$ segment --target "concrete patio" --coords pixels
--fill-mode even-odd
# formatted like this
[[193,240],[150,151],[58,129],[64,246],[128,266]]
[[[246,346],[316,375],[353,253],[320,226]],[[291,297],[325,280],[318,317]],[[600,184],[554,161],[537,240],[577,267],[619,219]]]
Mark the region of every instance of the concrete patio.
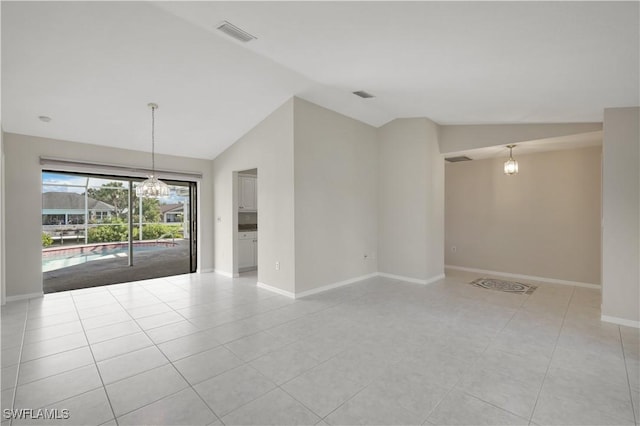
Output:
[[43,273],[43,293],[50,293],[134,281],[156,278],[174,275],[190,273],[189,248],[189,241],[180,241],[177,246],[165,249],[153,251],[134,252],[134,265],[129,267],[127,257],[120,258],[96,260],[85,263]]

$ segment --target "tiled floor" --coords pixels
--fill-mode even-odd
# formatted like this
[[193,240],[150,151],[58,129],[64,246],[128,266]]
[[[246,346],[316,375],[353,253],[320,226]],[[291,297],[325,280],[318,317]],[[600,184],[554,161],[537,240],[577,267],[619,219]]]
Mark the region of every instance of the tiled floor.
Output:
[[[196,274],[52,294],[40,299],[11,303],[2,308],[2,407],[69,410],[70,418],[53,424],[203,424],[575,424],[637,424],[640,389],[640,342],[639,331],[599,321],[600,291],[564,286],[541,285],[532,295],[509,294],[469,286],[469,276],[450,277],[429,287],[376,278],[296,301],[256,288],[254,275],[233,280],[212,274]],[[13,424],[28,424],[25,420],[13,420]]]

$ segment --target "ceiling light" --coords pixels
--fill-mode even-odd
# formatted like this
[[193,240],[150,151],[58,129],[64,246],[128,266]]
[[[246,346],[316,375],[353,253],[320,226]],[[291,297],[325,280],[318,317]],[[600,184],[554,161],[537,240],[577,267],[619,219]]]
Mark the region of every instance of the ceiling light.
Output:
[[51,117],[42,115],[43,116],[39,116],[38,119],[43,122],[47,123],[51,121]]
[[155,175],[155,110],[158,109],[158,105],[154,103],[149,103],[147,107],[151,108],[152,124],[151,136],[152,148],[152,169],[151,173],[146,180],[136,186],[136,196],[141,197],[156,198],[165,197],[170,195],[170,189],[168,185],[158,179]]
[[235,39],[245,43],[250,41],[256,39],[256,37],[234,25],[226,21],[224,21],[218,25],[217,29]]
[[504,164],[504,173],[508,175],[513,175],[518,173],[518,162],[512,158],[512,149],[517,145],[508,145],[506,146],[510,151],[509,158]]
[[353,94],[362,98],[368,99],[369,98],[374,98],[375,96],[365,91],[361,91],[363,90],[359,91],[356,91],[352,92]]

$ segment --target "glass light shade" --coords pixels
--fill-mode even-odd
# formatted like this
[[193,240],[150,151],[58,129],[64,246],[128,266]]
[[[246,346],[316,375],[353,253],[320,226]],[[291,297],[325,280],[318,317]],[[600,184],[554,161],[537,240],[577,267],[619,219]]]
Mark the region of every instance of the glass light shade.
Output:
[[511,158],[504,163],[504,173],[508,175],[512,175],[518,173],[518,162],[512,158]]
[[136,195],[139,197],[157,198],[166,197],[170,195],[170,189],[168,185],[161,181],[157,179],[154,175],[150,175],[147,180],[140,183],[136,188]]

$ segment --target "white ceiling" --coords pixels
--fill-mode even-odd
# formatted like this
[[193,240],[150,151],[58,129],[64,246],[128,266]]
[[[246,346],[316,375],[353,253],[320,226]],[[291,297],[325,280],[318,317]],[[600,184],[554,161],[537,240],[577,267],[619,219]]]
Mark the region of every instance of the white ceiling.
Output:
[[[638,3],[582,2],[49,2],[2,2],[2,124],[4,131],[141,150],[149,150],[150,113],[145,104],[158,102],[156,137],[158,152],[212,159],[293,95],[298,96],[378,127],[393,118],[426,116],[442,124],[566,122],[598,122],[605,107],[638,105],[640,48]],[[214,29],[224,19],[259,37],[243,45]],[[366,101],[350,93],[361,88],[378,96]],[[53,117],[49,124],[37,120],[39,114]]]

